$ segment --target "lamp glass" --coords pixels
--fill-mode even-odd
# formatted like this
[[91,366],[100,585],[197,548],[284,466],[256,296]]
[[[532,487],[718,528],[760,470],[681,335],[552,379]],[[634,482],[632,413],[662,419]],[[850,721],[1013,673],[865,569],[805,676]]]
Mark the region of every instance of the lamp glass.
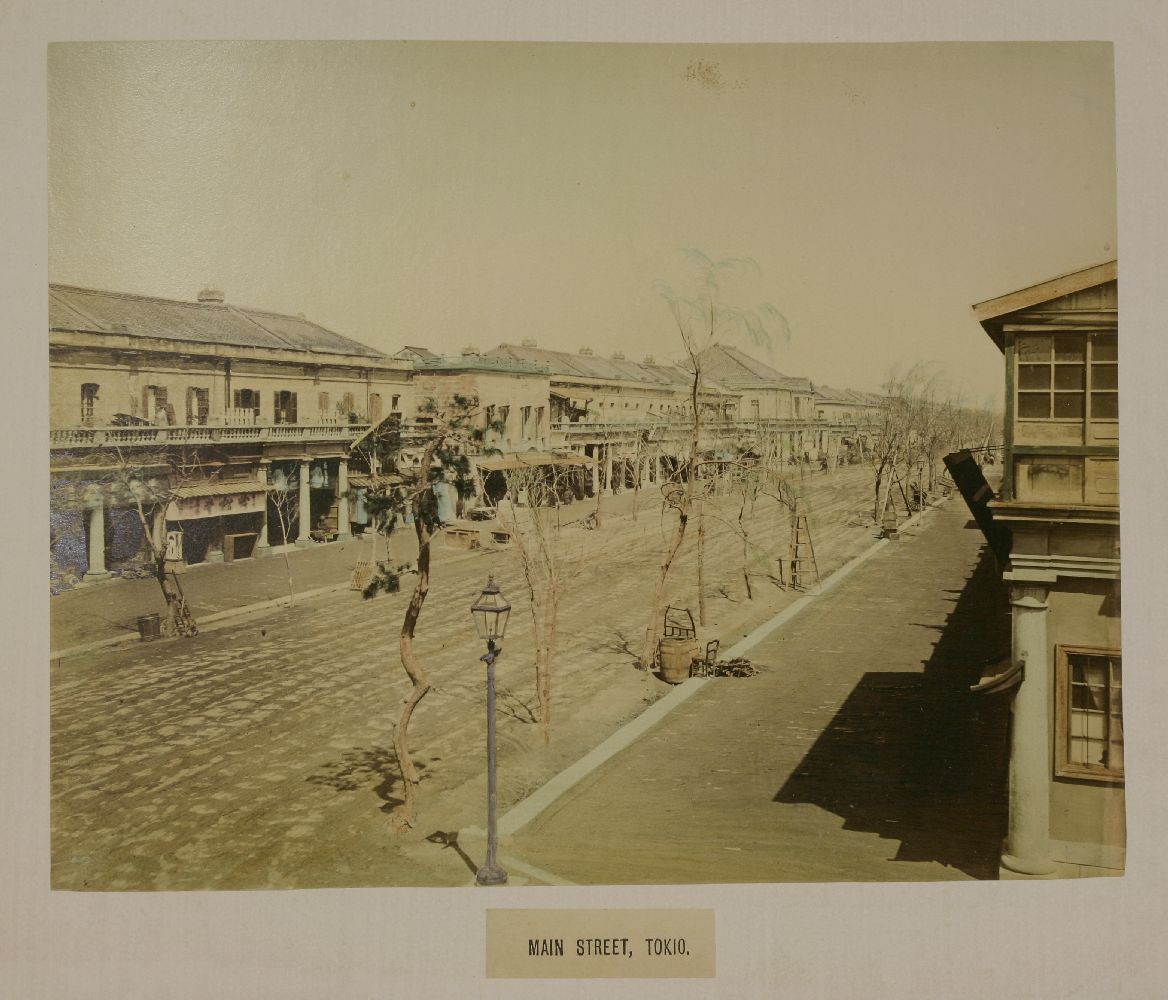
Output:
[[471,608],[478,638],[486,640],[496,640],[504,637],[511,607],[490,576],[487,584],[483,589],[478,600]]

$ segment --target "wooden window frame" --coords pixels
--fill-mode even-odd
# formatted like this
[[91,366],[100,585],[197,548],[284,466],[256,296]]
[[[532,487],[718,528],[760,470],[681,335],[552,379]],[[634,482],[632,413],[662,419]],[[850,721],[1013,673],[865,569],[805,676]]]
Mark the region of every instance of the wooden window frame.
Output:
[[[1054,731],[1055,747],[1055,775],[1059,777],[1088,780],[1111,784],[1123,784],[1125,779],[1122,765],[1118,768],[1105,765],[1088,765],[1070,760],[1070,732],[1071,710],[1070,700],[1071,690],[1069,655],[1078,654],[1113,658],[1122,662],[1122,651],[1116,648],[1080,645],[1061,644],[1055,646],[1055,727]],[[1108,710],[1105,717],[1110,713],[1110,684],[1108,690]],[[1122,704],[1119,716],[1122,720]]]
[[[1073,424],[1082,427],[1095,423],[1118,423],[1118,417],[1104,417],[1095,415],[1095,395],[1118,394],[1118,388],[1096,389],[1094,382],[1095,368],[1119,364],[1117,360],[1095,358],[1096,339],[1107,337],[1117,337],[1117,333],[1106,330],[1091,330],[1081,331],[1053,330],[1045,333],[1021,332],[1015,335],[1016,343],[1030,337],[1051,337],[1050,352],[1046,361],[1023,359],[1017,346],[1014,351],[1013,391],[1016,422],[1040,421],[1055,424]],[[1049,387],[1045,390],[1024,389],[1021,385],[1021,367],[1043,365],[1050,369]],[[1084,341],[1082,361],[1060,361],[1056,359],[1058,337],[1079,337]],[[1083,414],[1079,417],[1063,417],[1054,415],[1056,397],[1061,394],[1068,395],[1080,394],[1083,398]],[[1021,414],[1021,396],[1034,395],[1043,392],[1047,395],[1049,403],[1049,416],[1025,416]],[[1077,367],[1083,370],[1082,389],[1061,390],[1057,388],[1056,372],[1059,367]]]

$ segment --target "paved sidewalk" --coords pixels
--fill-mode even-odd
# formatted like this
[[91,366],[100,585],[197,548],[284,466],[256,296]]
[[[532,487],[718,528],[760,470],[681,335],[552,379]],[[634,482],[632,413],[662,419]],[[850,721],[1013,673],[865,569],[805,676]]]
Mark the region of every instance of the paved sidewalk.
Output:
[[501,846],[501,853],[548,880],[587,884],[696,882],[873,881],[994,878],[1006,817],[1007,710],[1004,701],[969,695],[981,661],[1008,644],[1009,618],[1003,590],[963,503],[953,501],[927,514],[921,528],[890,544],[748,654],[763,673],[749,679],[720,679],[706,684],[655,727],[565,794]]

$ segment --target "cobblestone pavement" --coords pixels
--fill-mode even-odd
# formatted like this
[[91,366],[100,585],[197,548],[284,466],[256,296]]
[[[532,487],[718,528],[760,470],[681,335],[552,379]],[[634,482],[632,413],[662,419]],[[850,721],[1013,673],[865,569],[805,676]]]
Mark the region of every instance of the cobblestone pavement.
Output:
[[[422,773],[419,827],[402,838],[390,835],[386,816],[400,790],[391,737],[407,684],[396,653],[405,593],[366,601],[349,591],[304,602],[192,639],[135,644],[53,664],[51,705],[53,881],[55,888],[155,889],[464,884],[469,863],[450,866],[449,833],[481,819],[484,748],[482,671],[467,609],[491,570],[516,607],[500,664],[500,799],[504,809],[590,749],[668,688],[629,666],[645,623],[666,525],[643,509],[638,518],[613,518],[600,532],[566,528],[559,543],[575,566],[562,615],[551,744],[545,745],[533,717],[530,623],[517,553],[510,549],[437,565],[416,645],[435,685],[416,713],[411,737]],[[713,633],[730,642],[797,597],[756,579],[757,600],[744,601],[740,546],[716,511],[736,518],[737,505],[725,499],[710,505],[707,586]],[[857,468],[814,479],[808,489],[820,565],[825,573],[871,544],[871,529],[848,525],[850,514],[866,504],[871,475]],[[785,513],[760,504],[751,533],[760,548],[783,551],[789,529]],[[693,540],[671,574],[672,597],[693,605]]]
[[923,529],[888,546],[749,654],[763,672],[752,678],[715,680],[502,845],[505,852],[567,881],[583,883],[751,882],[994,878],[1006,821],[1007,705],[1004,699],[969,694],[983,659],[1009,646],[1009,617],[1004,590],[964,505],[957,499],[927,514]]

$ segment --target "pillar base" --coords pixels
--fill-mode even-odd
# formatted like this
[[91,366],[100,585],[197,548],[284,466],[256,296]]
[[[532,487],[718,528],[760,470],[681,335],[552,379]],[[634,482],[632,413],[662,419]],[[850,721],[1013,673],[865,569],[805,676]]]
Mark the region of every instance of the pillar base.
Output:
[[263,558],[271,555],[271,545],[257,545],[253,547],[252,556],[254,558]]
[[336,541],[340,542],[344,542],[351,541],[353,536],[350,532],[338,533]]
[[83,576],[83,582],[88,583],[103,581],[112,578],[112,573],[108,571],[100,571],[98,572],[86,572]]
[[1054,878],[1057,871],[1057,865],[1049,859],[1037,858],[1021,858],[1004,853],[1000,858],[999,879]]
[[295,547],[303,549],[304,548],[314,547],[316,543],[309,539],[296,539],[294,543]]
[[207,552],[204,562],[208,564],[224,563],[224,555],[222,551],[217,550]]
[[480,886],[495,886],[507,884],[508,876],[506,871],[496,864],[492,864],[481,867],[476,874],[476,884]]

